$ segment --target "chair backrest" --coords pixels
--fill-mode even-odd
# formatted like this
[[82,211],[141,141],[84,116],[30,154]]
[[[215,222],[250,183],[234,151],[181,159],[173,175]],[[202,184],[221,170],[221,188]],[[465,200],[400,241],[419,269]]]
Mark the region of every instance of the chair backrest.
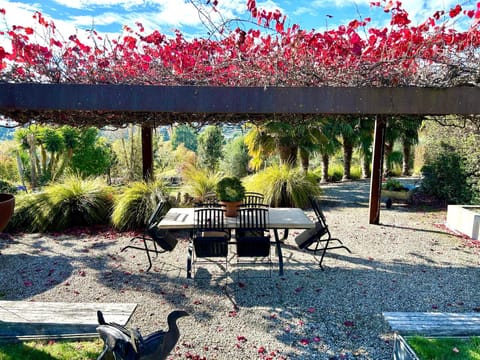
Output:
[[264,204],[264,195],[260,193],[256,192],[246,192],[243,200],[243,204]]
[[322,210],[321,209],[319,200],[315,198],[310,197],[309,199],[311,204],[312,208],[313,209],[318,221],[325,227],[327,227],[326,218]]
[[238,216],[238,224],[240,229],[253,229],[257,230],[261,229],[266,230],[268,222],[268,207],[260,205],[261,206],[254,207],[253,204],[246,204],[246,206],[242,206],[237,210]]
[[162,199],[158,203],[156,208],[153,213],[150,217],[147,224],[147,229],[144,231],[162,248],[168,251],[172,251],[175,247],[178,241],[175,236],[174,236],[164,229],[159,229],[157,226],[164,216],[166,208],[169,204],[166,200]]
[[221,230],[225,230],[225,210],[221,208],[215,207],[203,207],[199,208],[194,208],[194,230],[198,231]]
[[258,207],[241,207],[238,211],[238,227],[236,230],[236,237],[237,257],[267,257],[270,253],[270,239],[267,228],[268,224],[268,207],[264,206],[260,206]]
[[213,203],[218,203],[218,201],[217,194],[214,192],[208,192],[204,194],[202,203],[206,204]]
[[194,208],[194,222],[193,241],[195,252],[198,257],[226,257],[228,253],[228,246],[229,234],[225,227],[225,209],[213,207],[206,207],[202,208]]
[[163,199],[161,199],[158,203],[154,211],[147,221],[147,229],[149,229],[158,224],[162,219],[167,206],[167,201]]

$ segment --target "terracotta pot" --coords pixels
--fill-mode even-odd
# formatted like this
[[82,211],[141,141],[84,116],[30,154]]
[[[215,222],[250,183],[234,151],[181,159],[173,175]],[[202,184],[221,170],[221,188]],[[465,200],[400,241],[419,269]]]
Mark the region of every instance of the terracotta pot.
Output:
[[241,206],[242,201],[237,201],[239,202],[221,202],[221,204],[225,206],[225,216],[230,217],[236,217],[237,215],[237,209],[240,204]]
[[12,215],[13,215],[15,203],[15,199],[14,195],[5,193],[0,193],[0,233],[4,230],[8,223]]

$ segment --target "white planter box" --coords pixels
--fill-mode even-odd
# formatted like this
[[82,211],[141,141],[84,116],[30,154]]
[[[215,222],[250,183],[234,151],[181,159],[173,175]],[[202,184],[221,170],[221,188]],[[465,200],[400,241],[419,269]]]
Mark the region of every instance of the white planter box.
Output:
[[479,240],[480,218],[480,206],[476,205],[448,205],[447,214],[447,221],[446,226],[452,230],[459,232],[466,235],[475,240]]

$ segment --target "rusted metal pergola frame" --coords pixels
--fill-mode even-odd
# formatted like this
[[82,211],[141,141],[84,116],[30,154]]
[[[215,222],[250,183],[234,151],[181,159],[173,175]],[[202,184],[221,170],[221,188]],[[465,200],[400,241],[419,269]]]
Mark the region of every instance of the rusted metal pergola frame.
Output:
[[[380,199],[386,119],[388,115],[468,115],[480,114],[480,89],[476,87],[426,88],[413,87],[363,88],[341,87],[309,87],[305,88],[283,87],[231,87],[183,86],[109,85],[66,84],[20,84],[2,83],[0,87],[0,114],[10,114],[14,111],[32,110],[37,111],[75,111],[146,112],[172,114],[237,114],[247,119],[249,114],[307,114],[334,115],[351,114],[376,116],[369,207],[369,224],[379,224],[380,216]],[[142,126],[142,143],[144,148],[151,151],[143,151],[144,175],[152,172],[152,157],[151,146],[152,128]],[[51,122],[62,123],[60,119]]]

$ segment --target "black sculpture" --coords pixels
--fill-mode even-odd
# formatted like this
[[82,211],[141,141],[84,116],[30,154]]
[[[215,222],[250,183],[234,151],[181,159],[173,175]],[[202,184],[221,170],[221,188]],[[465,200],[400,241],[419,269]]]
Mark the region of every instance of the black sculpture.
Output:
[[179,338],[180,334],[176,321],[180,318],[189,315],[186,311],[176,310],[169,314],[167,318],[168,328],[166,332],[161,330],[154,332],[143,338],[138,330],[128,328],[118,324],[106,322],[101,311],[97,312],[98,321],[100,325],[96,329],[100,336],[104,342],[104,349],[96,360],[161,360],[166,359],[175,346]]

